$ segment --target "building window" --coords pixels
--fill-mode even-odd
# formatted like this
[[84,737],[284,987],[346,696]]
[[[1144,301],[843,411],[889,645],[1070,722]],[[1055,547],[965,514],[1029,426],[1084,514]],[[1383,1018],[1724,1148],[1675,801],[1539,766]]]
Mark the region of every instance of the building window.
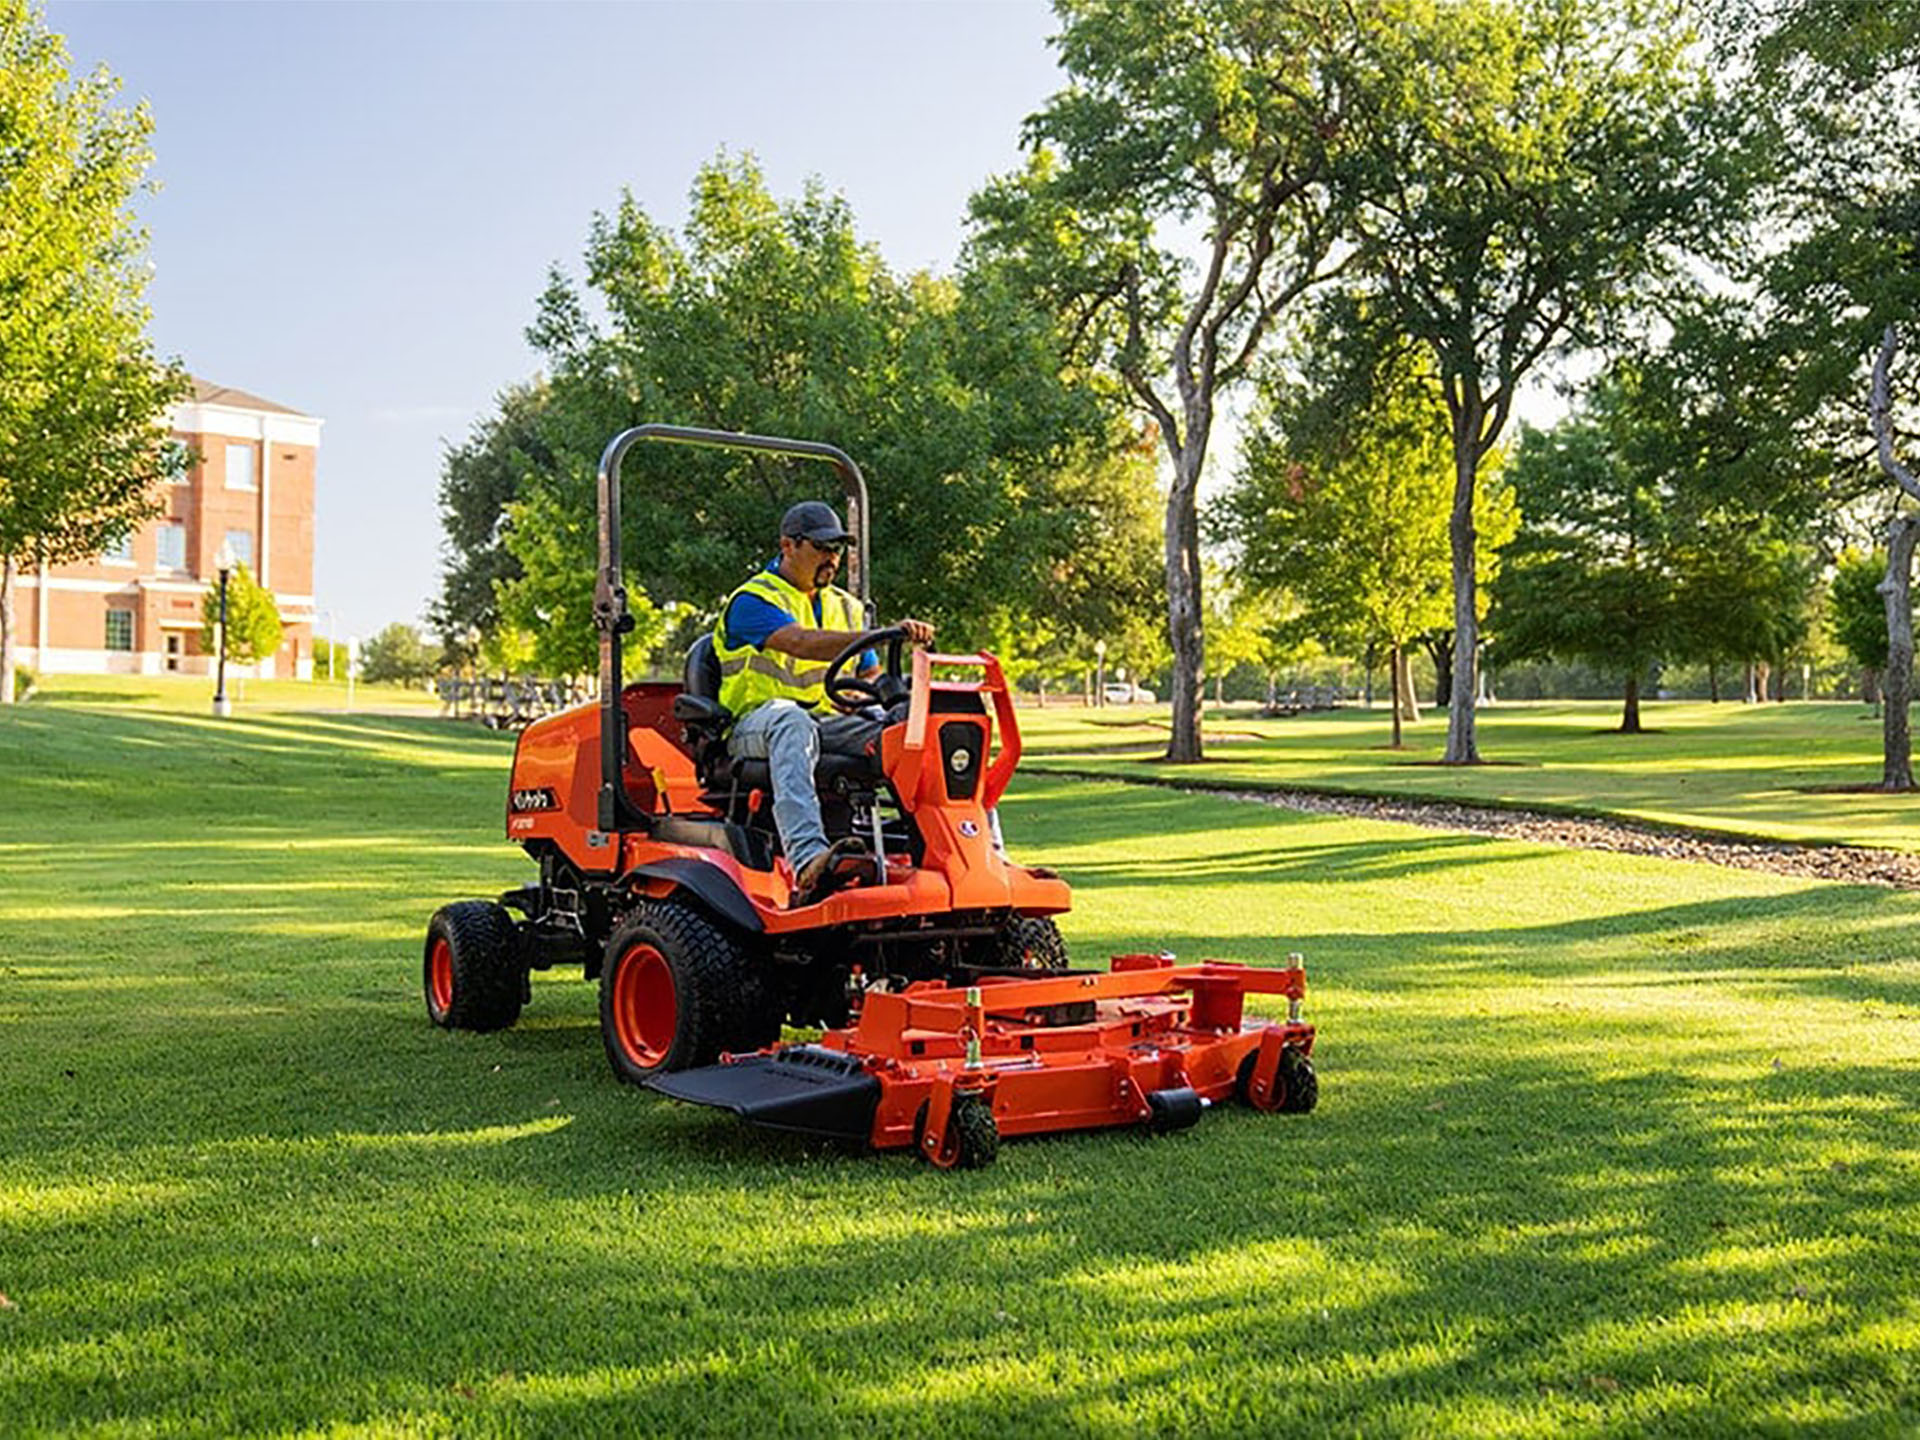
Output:
[[108,651],[129,652],[133,650],[134,616],[131,610],[110,608],[105,613],[105,647]]
[[225,542],[236,564],[246,566],[250,572],[254,570],[253,533],[247,530],[228,530],[225,536]]
[[254,465],[255,459],[254,447],[250,444],[228,444],[225,448],[225,485],[228,490],[255,490],[256,486]]
[[110,562],[131,564],[134,560],[133,549],[133,536],[130,532],[117,543],[109,546],[103,552],[103,559]]
[[158,531],[157,568],[163,570],[186,570],[186,528],[183,522],[169,521],[160,526]]

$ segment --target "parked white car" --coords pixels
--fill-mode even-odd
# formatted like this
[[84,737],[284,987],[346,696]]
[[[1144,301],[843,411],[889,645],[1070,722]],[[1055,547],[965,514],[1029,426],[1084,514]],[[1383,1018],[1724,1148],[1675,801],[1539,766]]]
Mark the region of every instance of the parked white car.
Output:
[[1138,685],[1124,682],[1108,683],[1104,690],[1104,698],[1107,704],[1154,703],[1156,698],[1152,691]]

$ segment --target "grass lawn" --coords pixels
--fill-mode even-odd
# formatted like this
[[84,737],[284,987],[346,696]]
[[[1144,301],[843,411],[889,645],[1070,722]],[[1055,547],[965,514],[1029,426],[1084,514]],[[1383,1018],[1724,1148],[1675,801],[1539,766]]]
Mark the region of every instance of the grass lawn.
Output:
[[1407,730],[1403,751],[1388,749],[1390,720],[1384,705],[1270,720],[1243,706],[1221,719],[1209,708],[1206,761],[1198,767],[1172,767],[1156,762],[1166,743],[1168,707],[1023,709],[1029,766],[1245,787],[1303,785],[1313,788],[1628,815],[1653,822],[1791,840],[1920,850],[1920,795],[1837,793],[1840,787],[1877,785],[1881,771],[1881,723],[1862,705],[1838,702],[1771,704],[1652,702],[1643,705],[1643,722],[1652,733],[1621,736],[1617,703],[1498,704],[1480,709],[1477,726],[1484,767],[1443,767],[1446,712],[1429,710]]
[[[520,883],[529,870],[500,836],[508,738],[432,719],[246,709],[222,725],[187,705],[50,700],[0,716],[0,1434],[820,1434],[1911,1435],[1920,1424],[1920,1077],[1920,896],[1276,811],[1169,791],[1023,775],[1004,809],[1013,848],[1073,880],[1079,905],[1062,926],[1081,960],[1145,946],[1254,962],[1308,955],[1323,1101],[1303,1118],[1220,1107],[1193,1130],[1159,1140],[1113,1133],[1007,1144],[991,1170],[941,1174],[908,1157],[850,1158],[616,1086],[599,1051],[593,990],[571,975],[540,976],[520,1027],[491,1037],[433,1031],[418,1002],[419,933],[438,902]],[[1376,733],[1340,719],[1306,722],[1356,756]],[[1490,724],[1489,750],[1521,746]]]

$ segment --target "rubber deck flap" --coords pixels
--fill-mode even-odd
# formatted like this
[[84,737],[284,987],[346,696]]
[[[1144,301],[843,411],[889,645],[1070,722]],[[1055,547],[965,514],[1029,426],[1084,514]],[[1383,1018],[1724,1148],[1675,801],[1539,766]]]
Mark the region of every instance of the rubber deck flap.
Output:
[[674,1099],[731,1110],[751,1122],[765,1127],[853,1141],[869,1139],[881,1083],[848,1055],[814,1046],[792,1046],[773,1055],[754,1055],[730,1062],[653,1077],[646,1086]]

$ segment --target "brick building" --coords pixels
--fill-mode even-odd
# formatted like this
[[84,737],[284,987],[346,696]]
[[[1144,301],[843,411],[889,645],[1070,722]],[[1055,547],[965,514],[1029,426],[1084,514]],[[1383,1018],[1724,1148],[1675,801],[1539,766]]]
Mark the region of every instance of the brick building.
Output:
[[246,673],[306,679],[311,675],[314,627],[313,571],[315,468],[322,421],[252,395],[194,378],[192,397],[174,407],[171,429],[196,456],[185,480],[168,486],[165,512],[138,529],[121,548],[92,560],[23,571],[17,578],[15,609],[19,662],[42,673],[206,674],[212,664],[199,639],[202,597],[217,580],[216,559],[224,542],[276,599],[285,630],[279,652]]

